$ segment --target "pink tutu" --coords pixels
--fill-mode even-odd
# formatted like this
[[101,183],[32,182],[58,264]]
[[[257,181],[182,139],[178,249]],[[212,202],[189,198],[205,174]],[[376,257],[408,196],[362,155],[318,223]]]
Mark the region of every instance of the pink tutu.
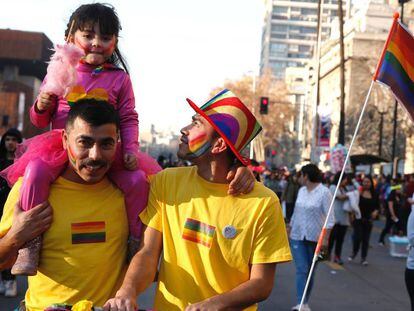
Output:
[[[43,160],[52,170],[55,169],[61,170],[61,167],[66,163],[68,159],[66,151],[63,149],[62,140],[62,129],[53,130],[26,140],[21,144],[18,145],[16,152],[16,157],[14,163],[1,172],[0,171],[0,176],[7,180],[11,187],[20,177],[24,176],[25,170],[30,161],[39,159]],[[60,172],[56,172],[57,176]]]

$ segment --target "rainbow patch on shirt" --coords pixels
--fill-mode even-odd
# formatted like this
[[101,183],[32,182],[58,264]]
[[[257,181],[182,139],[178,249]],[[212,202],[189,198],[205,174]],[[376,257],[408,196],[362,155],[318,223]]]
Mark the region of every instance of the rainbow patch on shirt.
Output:
[[96,222],[91,222],[73,223],[71,224],[72,244],[96,243],[102,243],[106,241],[106,237],[105,222],[103,221],[98,221]]
[[205,246],[210,248],[212,244],[215,231],[215,227],[190,218],[187,218],[183,228],[182,238]]

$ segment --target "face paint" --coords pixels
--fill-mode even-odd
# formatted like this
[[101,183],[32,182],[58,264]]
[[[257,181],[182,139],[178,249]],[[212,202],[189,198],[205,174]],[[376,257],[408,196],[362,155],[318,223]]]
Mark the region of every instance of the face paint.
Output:
[[201,133],[201,134],[191,139],[190,138],[188,143],[189,147],[189,151],[188,156],[195,158],[200,156],[204,154],[211,146],[211,145],[210,141],[208,141],[206,133]]
[[68,157],[73,166],[76,167],[76,159],[74,155],[73,156],[73,151],[72,151],[70,146],[68,146]]

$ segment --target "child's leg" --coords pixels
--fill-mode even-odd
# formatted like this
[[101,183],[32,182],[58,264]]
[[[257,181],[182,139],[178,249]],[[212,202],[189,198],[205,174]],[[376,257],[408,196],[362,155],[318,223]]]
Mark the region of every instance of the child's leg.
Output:
[[[46,163],[40,159],[35,159],[37,160],[30,161],[26,168],[25,173],[20,191],[20,205],[22,209],[26,211],[47,200],[49,195],[49,189],[51,184],[57,177],[63,168],[64,167],[51,167]],[[16,275],[34,275],[36,274],[41,246],[41,237],[39,236],[28,242],[19,251],[18,257],[12,269],[12,273]]]
[[140,170],[133,171],[121,170],[112,170],[108,173],[111,179],[122,191],[124,193],[127,216],[128,218],[130,235],[135,239],[140,239],[142,224],[139,218],[139,214],[145,209],[148,200],[149,186],[145,173]]
[[35,206],[47,200],[49,195],[49,189],[51,184],[59,175],[63,167],[56,168],[52,168],[46,163],[40,159],[35,159],[37,160],[30,161],[26,168],[25,173],[23,180],[22,186],[20,189],[20,200],[21,208],[25,211],[29,210]]

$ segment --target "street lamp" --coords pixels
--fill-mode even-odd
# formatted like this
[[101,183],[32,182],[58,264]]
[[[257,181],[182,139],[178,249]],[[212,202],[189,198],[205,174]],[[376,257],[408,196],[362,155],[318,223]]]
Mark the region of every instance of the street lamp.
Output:
[[[248,72],[252,77],[252,100],[251,98],[252,103],[251,107],[253,115],[255,115],[256,97],[256,72],[252,70],[248,71]],[[249,155],[250,159],[254,159],[254,140],[250,142],[250,150]]]
[[373,106],[380,116],[379,135],[378,154],[379,157],[383,156],[382,155],[382,136],[384,124],[384,115],[387,114],[387,106],[385,102],[383,97],[381,102],[378,102],[378,89],[377,92],[374,92],[374,106]]

